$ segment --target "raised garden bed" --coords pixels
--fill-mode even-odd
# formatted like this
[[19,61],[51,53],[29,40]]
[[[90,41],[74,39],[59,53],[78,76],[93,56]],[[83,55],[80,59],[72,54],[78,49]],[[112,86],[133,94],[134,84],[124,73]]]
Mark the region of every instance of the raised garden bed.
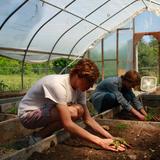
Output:
[[160,87],[156,89],[157,90],[153,92],[148,94],[143,94],[141,97],[143,104],[147,106],[157,107],[158,105],[160,108]]
[[16,115],[12,114],[10,114],[0,113],[0,122],[5,121],[11,119],[16,118]]
[[[94,117],[102,124],[109,126],[109,131],[112,135],[124,138],[132,147],[131,149],[127,149],[124,153],[117,153],[109,151],[105,151],[98,147],[79,138],[72,137],[68,138],[70,136],[65,132],[63,131],[46,138],[39,142],[29,147],[28,140],[28,136],[34,130],[28,130],[23,127],[20,123],[16,117],[14,120],[9,119],[6,123],[0,122],[0,133],[1,137],[0,144],[0,159],[5,160],[9,160],[14,159],[19,160],[23,159],[24,160],[41,160],[39,159],[48,160],[58,159],[68,160],[72,159],[79,160],[100,160],[105,159],[118,160],[139,160],[143,159],[148,160],[159,160],[160,146],[160,122],[148,122],[117,120],[105,119],[108,118],[113,118],[120,110],[120,108],[116,108],[107,111]],[[55,146],[56,142],[61,142],[61,143]],[[85,127],[84,123],[82,127]]]
[[114,152],[103,150],[95,145],[84,140],[80,138],[72,137],[64,141],[60,144],[59,144],[55,147],[51,147],[47,150],[41,153],[36,152],[32,154],[33,155],[28,158],[28,160],[42,160],[40,159],[47,160],[53,160],[53,159],[57,160],[61,159],[66,160],[105,160],[103,159],[110,160],[159,160],[160,146],[160,139],[156,138],[160,136],[160,123],[150,122],[125,121],[123,120],[107,120],[97,119],[101,124],[102,125],[106,125],[110,127],[109,132],[113,134],[111,135],[122,137],[133,147],[130,149],[128,149],[124,152]]
[[9,91],[7,92],[0,92],[0,112],[4,113],[8,113],[17,114],[17,107],[20,100],[22,99],[26,92],[25,91],[21,91],[17,92],[19,91],[9,92]]
[[[15,123],[10,125],[5,129],[2,128],[3,132],[1,134],[3,138],[9,135],[7,133],[13,134],[7,139],[0,143],[1,144],[0,149],[0,157],[2,157],[2,160],[10,160],[14,159],[19,160],[23,159],[24,160],[28,159],[29,160],[49,160],[53,159],[60,160],[58,159],[68,160],[72,159],[79,160],[83,159],[90,160],[88,159],[95,160],[109,159],[114,160],[114,159],[119,160],[138,160],[142,159],[149,160],[159,160],[155,158],[159,157],[160,147],[160,139],[157,137],[160,137],[160,122],[147,122],[123,120],[119,120],[101,119],[97,117],[96,119],[101,125],[109,127],[109,132],[113,135],[117,137],[121,137],[125,139],[132,147],[131,149],[127,149],[124,153],[116,153],[109,151],[103,150],[97,146],[82,139],[71,136],[67,133],[62,130],[51,136],[33,145],[29,146],[27,137],[32,131],[24,129],[20,124],[19,121],[15,121]],[[81,126],[86,127],[82,122]],[[90,128],[87,129],[94,133]],[[58,141],[60,144],[56,145]]]
[[[44,139],[32,145],[29,145],[29,136],[31,133],[32,132],[36,130],[28,130],[24,128],[20,125],[19,121],[15,121],[17,122],[13,124],[13,129],[10,125],[9,130],[13,132],[10,135],[10,132],[5,132],[1,133],[3,138],[1,139],[0,146],[0,159],[3,160],[25,160],[34,152],[41,152],[48,149],[53,146],[54,146],[58,143],[63,141],[70,136],[68,133],[64,132],[64,130],[62,129],[55,133],[51,136]],[[14,129],[15,127],[16,125],[16,129]],[[6,134],[7,138],[5,136]]]

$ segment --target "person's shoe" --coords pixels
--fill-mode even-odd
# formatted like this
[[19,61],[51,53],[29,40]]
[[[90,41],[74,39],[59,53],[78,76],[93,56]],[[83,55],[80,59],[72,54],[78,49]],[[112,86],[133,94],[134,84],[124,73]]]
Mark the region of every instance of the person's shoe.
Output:
[[32,145],[36,143],[41,140],[43,139],[40,137],[35,136],[33,132],[33,134],[29,136],[29,142],[28,140],[29,145]]

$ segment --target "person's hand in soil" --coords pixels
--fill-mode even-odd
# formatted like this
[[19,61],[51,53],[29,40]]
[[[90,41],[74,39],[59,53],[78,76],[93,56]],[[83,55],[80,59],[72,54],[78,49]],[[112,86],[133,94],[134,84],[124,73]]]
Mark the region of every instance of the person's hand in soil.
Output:
[[102,139],[102,142],[101,140],[100,145],[103,149],[117,152],[118,151],[125,151],[125,146],[123,144],[118,146],[119,147],[114,147],[116,146],[110,144],[113,144],[113,139],[109,138],[107,139]]
[[147,116],[147,113],[144,108],[146,107],[144,107],[139,110],[142,115]]
[[113,140],[113,144],[110,144],[116,146],[117,147],[121,145],[124,147],[131,148],[132,148],[131,145],[130,145],[125,141],[126,140],[120,137],[114,137]]
[[145,120],[145,116],[138,111],[132,107],[130,111],[132,114],[136,116],[139,120],[144,121]]
[[138,116],[138,119],[142,121],[145,121],[145,116],[141,114],[141,115]]

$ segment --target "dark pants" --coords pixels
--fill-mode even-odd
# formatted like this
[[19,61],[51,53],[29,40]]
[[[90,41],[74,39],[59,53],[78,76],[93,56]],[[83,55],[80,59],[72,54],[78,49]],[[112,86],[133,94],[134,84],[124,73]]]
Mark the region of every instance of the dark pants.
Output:
[[[101,109],[100,113],[101,112],[105,111],[114,107],[118,107],[116,106],[120,105],[118,102],[116,97],[114,93],[110,92],[106,92],[106,93],[102,101]],[[125,99],[129,102],[133,101],[132,100],[135,96],[132,92],[132,91],[124,89],[122,89],[121,92]]]

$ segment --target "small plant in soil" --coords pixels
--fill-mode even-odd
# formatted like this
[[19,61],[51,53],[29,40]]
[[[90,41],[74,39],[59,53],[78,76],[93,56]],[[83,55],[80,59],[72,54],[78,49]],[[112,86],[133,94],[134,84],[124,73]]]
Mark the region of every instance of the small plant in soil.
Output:
[[145,120],[148,121],[149,121],[153,120],[154,114],[152,113],[148,113],[146,117],[145,115]]
[[115,138],[114,138],[113,142],[109,145],[114,146],[115,146],[116,149],[122,144],[129,148],[131,148],[131,147],[123,138],[117,137]]
[[146,117],[145,115],[145,120],[148,121],[160,121],[160,117],[159,112],[157,108],[148,108],[148,113]]
[[116,125],[116,127],[115,125],[116,129],[121,130],[127,129],[128,125],[127,127],[127,124],[120,123]]

